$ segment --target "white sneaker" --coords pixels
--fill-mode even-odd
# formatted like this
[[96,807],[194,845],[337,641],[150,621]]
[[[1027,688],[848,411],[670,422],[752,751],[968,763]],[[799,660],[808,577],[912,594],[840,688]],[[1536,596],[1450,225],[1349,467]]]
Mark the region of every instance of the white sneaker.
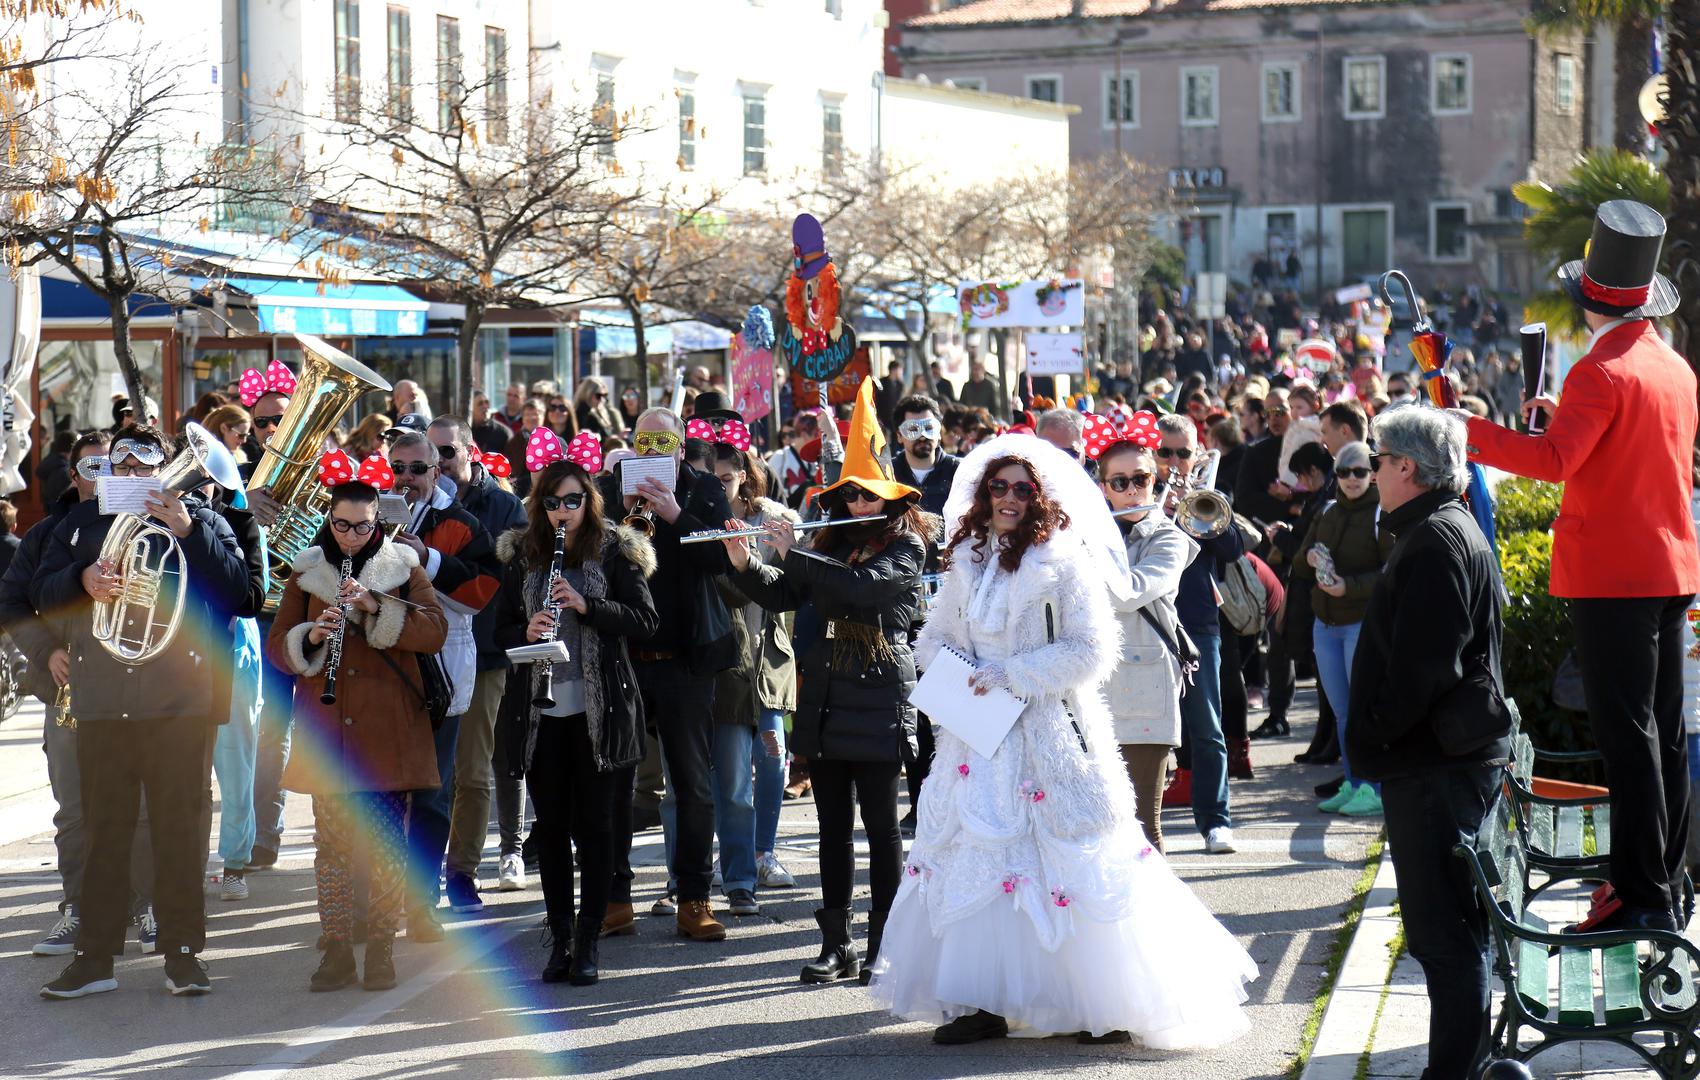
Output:
[[250,890],[243,874],[227,870],[223,872],[220,882],[220,899],[227,902],[248,900],[250,896]]
[[499,867],[499,880],[497,890],[502,892],[519,891],[526,889],[526,877],[523,859],[518,853],[501,856]]
[[152,954],[157,950],[158,926],[153,907],[150,903],[139,917],[138,924],[138,938],[142,953],[147,954]]
[[758,858],[758,888],[792,888],[796,886],[796,880],[777,859],[774,853],[767,853]]
[[1210,830],[1206,837],[1206,847],[1207,853],[1215,854],[1232,853],[1236,851],[1232,831],[1229,827],[1220,826]]

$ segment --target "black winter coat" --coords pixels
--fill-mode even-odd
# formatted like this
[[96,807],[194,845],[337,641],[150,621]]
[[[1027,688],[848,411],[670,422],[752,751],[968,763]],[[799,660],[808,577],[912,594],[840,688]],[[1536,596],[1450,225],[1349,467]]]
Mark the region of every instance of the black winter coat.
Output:
[[1434,711],[1468,676],[1486,670],[1502,697],[1500,575],[1493,553],[1471,513],[1458,496],[1438,491],[1425,493],[1381,517],[1381,527],[1398,537],[1365,611],[1351,674],[1347,749],[1355,774],[1375,781],[1453,766],[1502,760],[1508,755],[1509,743],[1503,738],[1461,758],[1444,753],[1431,722]]
[[[828,623],[828,633],[814,634],[798,657],[799,694],[792,735],[793,750],[812,759],[881,762],[910,761],[915,755],[916,710],[907,701],[918,676],[907,633],[917,613],[926,545],[921,536],[902,532],[869,559],[854,567],[845,565],[854,548],[848,542],[823,553],[825,560],[797,546],[778,565],[754,564],[731,575],[735,585],[763,607],[777,612],[809,606],[817,618]],[[874,629],[889,645],[888,657],[872,663],[832,663],[839,636],[831,622]]]
[[40,562],[41,553],[58,522],[80,501],[74,485],[50,505],[48,516],[35,524],[25,535],[0,581],[0,625],[26,657],[28,664],[25,689],[50,707],[55,703],[57,688],[49,673],[48,663],[52,653],[66,644],[66,629],[37,615],[30,593]]

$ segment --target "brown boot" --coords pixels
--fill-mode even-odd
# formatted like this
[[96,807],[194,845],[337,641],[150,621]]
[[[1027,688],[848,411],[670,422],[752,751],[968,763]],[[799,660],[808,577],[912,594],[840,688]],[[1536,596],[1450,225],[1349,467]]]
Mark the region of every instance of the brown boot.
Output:
[[1249,780],[1254,779],[1250,757],[1250,738],[1243,738],[1231,741],[1228,747],[1229,756],[1228,771],[1230,779]]
[[633,935],[637,933],[634,906],[630,903],[610,902],[602,926],[601,933],[602,937]]
[[725,927],[713,917],[710,900],[681,900],[676,920],[679,934],[696,941],[714,942],[724,940],[726,935]]

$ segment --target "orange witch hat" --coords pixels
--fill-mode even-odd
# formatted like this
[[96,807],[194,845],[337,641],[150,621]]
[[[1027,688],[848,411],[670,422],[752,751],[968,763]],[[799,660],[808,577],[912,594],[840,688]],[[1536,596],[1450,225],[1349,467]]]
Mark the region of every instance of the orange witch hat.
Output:
[[834,500],[833,491],[850,484],[854,484],[889,502],[903,500],[918,501],[921,493],[916,489],[896,481],[878,456],[885,447],[885,437],[877,420],[872,378],[864,378],[859,387],[845,446],[845,455],[839,481],[821,491],[822,500]]

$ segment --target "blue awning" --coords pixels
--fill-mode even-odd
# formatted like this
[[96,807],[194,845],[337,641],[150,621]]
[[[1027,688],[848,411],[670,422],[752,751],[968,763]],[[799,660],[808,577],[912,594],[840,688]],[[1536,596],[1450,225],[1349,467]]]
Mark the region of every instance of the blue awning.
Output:
[[[397,286],[367,283],[340,285],[312,281],[230,277],[221,285],[252,302],[262,333],[308,333],[323,336],[417,336],[425,334],[428,303]],[[210,287],[207,279],[190,279],[198,290]]]
[[[580,310],[579,350],[583,353],[597,352],[604,356],[620,356],[635,355],[637,350],[637,336],[630,317],[626,312],[603,309]],[[670,325],[645,325],[646,353],[651,356],[670,352],[673,344],[673,331]]]
[[[43,319],[105,320],[111,317],[109,304],[79,282],[44,276],[40,279],[42,312]],[[173,316],[176,308],[149,295],[137,293],[129,296],[127,306],[131,316]]]

